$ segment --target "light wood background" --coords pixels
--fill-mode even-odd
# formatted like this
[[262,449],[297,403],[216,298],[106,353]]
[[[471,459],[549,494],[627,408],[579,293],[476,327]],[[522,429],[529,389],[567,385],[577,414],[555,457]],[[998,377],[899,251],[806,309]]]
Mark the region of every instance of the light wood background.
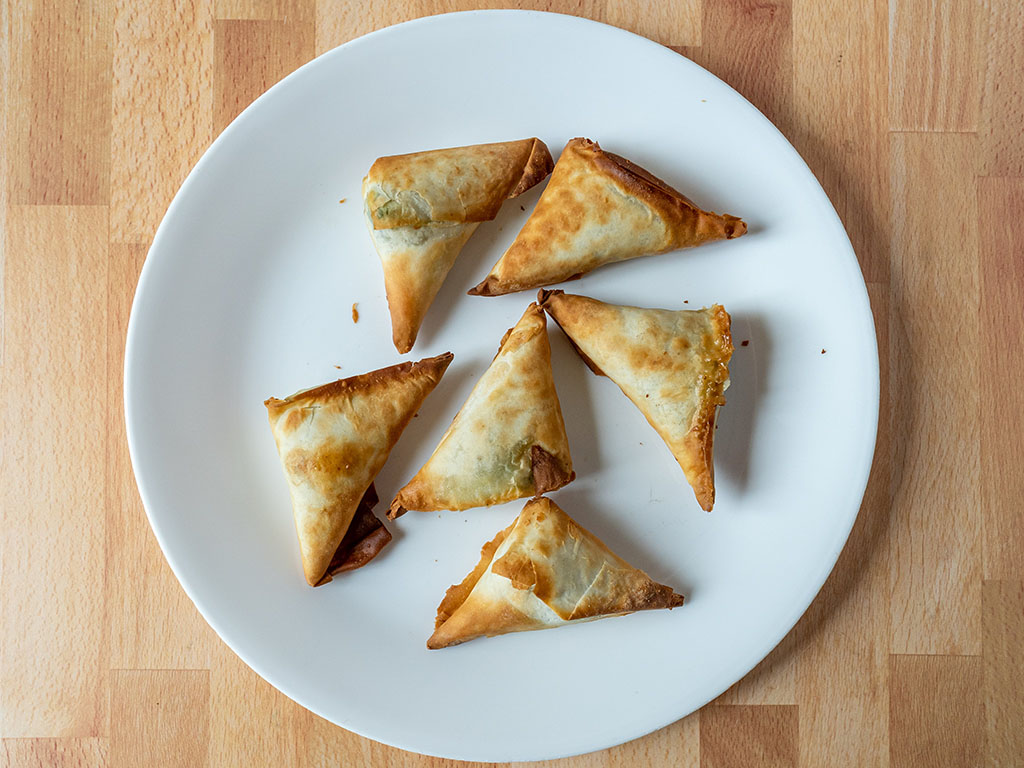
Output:
[[[841,214],[860,258],[876,316],[882,366],[882,414],[874,472],[858,522],[834,573],[798,627],[760,667],[706,709],[644,739],[607,751],[556,763],[561,766],[1024,766],[1024,392],[1018,380],[1024,366],[1024,14],[1019,0],[555,0],[499,3],[587,15],[650,36],[711,69],[755,103],[782,129],[809,163]],[[449,765],[363,740],[304,711],[249,671],[206,626],[171,575],[145,521],[129,466],[121,409],[122,353],[130,302],[151,238],[174,191],[212,138],[258,94],[307,59],[373,29],[420,15],[479,6],[457,0],[0,0],[0,149],[0,262],[3,278],[0,348],[0,733],[2,766]]]

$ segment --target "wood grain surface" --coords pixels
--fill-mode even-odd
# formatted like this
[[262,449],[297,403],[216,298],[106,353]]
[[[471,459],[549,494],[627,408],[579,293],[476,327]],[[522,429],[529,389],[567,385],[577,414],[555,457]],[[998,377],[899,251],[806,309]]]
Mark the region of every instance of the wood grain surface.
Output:
[[422,15],[478,7],[527,7],[587,16],[644,34],[711,69],[765,111],[804,156],[837,207],[860,257],[875,314],[883,373],[880,430],[872,478],[856,526],[833,574],[799,625],[757,669],[705,709],[633,743],[549,765],[612,768],[620,766],[1024,766],[1024,395],[1016,379],[1024,369],[1024,12],[1019,0],[551,0],[484,3],[434,0],[0,0],[0,275],[0,766],[453,766],[372,743],[321,720],[278,693],[240,662],[204,623],[173,578],[148,527],[135,488],[122,429],[122,354],[132,294],[155,228],[184,176],[216,134],[256,96],[311,57],[373,29]]

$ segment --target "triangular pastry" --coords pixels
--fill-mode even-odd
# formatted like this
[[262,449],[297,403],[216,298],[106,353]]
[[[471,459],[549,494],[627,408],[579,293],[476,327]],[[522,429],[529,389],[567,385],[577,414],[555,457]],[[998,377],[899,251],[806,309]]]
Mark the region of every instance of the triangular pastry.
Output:
[[[454,356],[448,353],[414,363],[408,362],[301,391],[285,399],[270,398],[266,402],[269,419],[290,490],[295,521],[306,580],[315,587],[330,580],[331,573],[365,564],[388,542],[366,517],[377,497],[371,485],[407,424],[442,376]],[[352,537],[345,540],[355,518],[359,518]]]
[[708,241],[739,237],[747,231],[746,224],[737,217],[700,210],[692,201],[644,169],[619,156],[602,150],[597,143],[580,137],[569,141],[553,170],[551,178],[526,224],[484,281],[468,292],[474,295],[498,295],[574,279],[604,264],[695,246]]
[[723,394],[729,383],[728,363],[733,351],[729,315],[721,305],[689,312],[611,305],[587,297],[542,290],[538,296],[542,306],[562,328],[583,358],[596,373],[608,376],[634,402],[671,450],[680,465],[702,509],[711,511],[715,497],[713,455],[714,426],[717,408],[726,402]]
[[412,348],[423,318],[463,246],[480,223],[495,218],[503,201],[525,192],[547,176],[554,164],[546,145],[537,138],[453,148],[378,158],[363,181],[364,212],[374,244],[382,263],[396,349],[403,354]]
[[571,481],[574,476],[562,414],[553,381],[545,315],[535,303],[529,306],[517,324],[505,334],[496,357],[473,389],[429,460],[397,495],[388,514],[393,519],[408,510],[459,510],[501,503],[553,490]]
[[597,537],[579,525],[551,500],[541,497],[528,502],[515,521],[482,548],[480,562],[463,582],[450,588],[438,608],[434,632],[427,642],[428,649],[439,649],[484,636],[550,628],[643,610],[682,606],[684,598],[615,555]]

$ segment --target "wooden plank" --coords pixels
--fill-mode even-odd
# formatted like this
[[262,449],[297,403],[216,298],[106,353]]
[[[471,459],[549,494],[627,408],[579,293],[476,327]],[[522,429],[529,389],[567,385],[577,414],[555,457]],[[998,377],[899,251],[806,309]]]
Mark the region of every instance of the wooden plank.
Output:
[[376,29],[406,21],[419,16],[417,2],[413,0],[409,2],[381,4],[372,0],[316,0],[315,41],[316,55],[321,54],[335,47]]
[[[300,715],[291,721],[290,732],[298,734],[299,752],[298,765],[320,765],[338,762],[338,755],[347,755],[349,765],[399,765],[403,768],[439,768],[445,766],[464,768],[485,768],[492,764],[444,760],[413,754],[361,738],[302,709]],[[510,768],[611,768],[632,768],[639,765],[670,765],[674,768],[697,768],[699,761],[699,714],[694,714],[643,738],[614,748],[569,759],[522,763],[509,763]]]
[[891,650],[896,653],[980,654],[980,599],[981,527],[979,461],[979,335],[978,230],[975,184],[976,142],[972,135],[918,133],[893,136],[892,327],[890,363],[892,369],[893,415],[899,425],[895,433],[892,491]]
[[215,0],[214,7],[214,15],[216,19],[276,20],[292,22],[305,21],[312,22],[315,17],[315,0]]
[[[1014,1],[891,0],[845,5],[804,0],[718,0],[700,4],[699,35],[684,52],[733,83],[792,137],[836,203],[868,275],[877,320],[894,333],[890,352],[883,338],[883,432],[863,512],[833,577],[783,647],[718,701],[744,705],[798,705],[801,766],[890,764],[890,650],[983,654],[982,658],[927,656],[920,672],[893,658],[892,764],[1018,766],[1024,754],[1024,580],[1021,453],[1015,420],[1024,398],[1011,383],[1022,366],[1021,216],[1024,167],[1024,92],[1015,86],[1024,70],[1024,15]],[[117,1],[49,4],[0,0],[0,251],[0,383],[3,393],[0,532],[0,733],[60,738],[7,738],[0,748],[0,765],[76,765],[181,763],[455,765],[371,743],[323,721],[279,696],[222,648],[175,583],[142,517],[122,440],[120,356],[131,291],[148,242],[173,192],[218,127],[302,58],[291,49],[296,38],[307,55],[377,27],[427,13],[470,8],[469,1],[419,0],[405,4],[312,0]],[[117,750],[106,746],[109,667],[205,667],[212,664],[208,691],[215,715],[204,736],[198,723],[209,709],[202,683],[175,684],[173,714],[156,705],[169,698],[120,684],[114,706],[146,727],[155,710],[161,733],[185,716],[190,734],[145,733],[125,748],[135,723],[115,725]],[[544,766],[694,765],[699,758],[700,714],[629,745]],[[536,1],[525,5],[603,18],[670,43],[691,26],[694,3],[635,5]],[[18,203],[106,204],[113,193],[109,230],[115,244],[107,261],[102,209],[19,209]],[[8,509],[12,482],[50,503],[63,493],[59,517],[22,502]],[[261,33],[230,42],[214,18],[259,20]],[[25,410],[71,434],[33,445],[35,422],[19,423]],[[887,129],[979,132],[971,136],[887,136]],[[83,352],[31,338],[41,330],[49,338],[85,339]],[[754,748],[759,742],[741,732],[724,749]],[[90,417],[105,419],[96,437],[77,433]],[[33,477],[15,477],[15,457],[33,463]],[[885,371],[893,369],[891,416]],[[985,707],[979,736],[977,696]],[[278,23],[302,34],[278,35]],[[119,82],[110,92],[114,56]],[[968,33],[979,16],[980,40]],[[40,405],[61,402],[61,415]],[[251,72],[241,66],[249,44]]]
[[890,688],[890,764],[892,768],[969,768],[983,765],[984,739],[984,711],[982,699],[982,660],[975,656],[915,656],[893,655],[891,661]]
[[20,3],[17,11],[10,13],[10,94],[6,115],[10,122],[11,204],[107,205],[109,193],[111,106],[111,8],[108,0],[83,0],[74,3],[36,2]]
[[162,671],[117,670],[112,672],[109,763],[112,768],[135,768],[139,766],[158,765],[162,768],[199,768],[208,764],[209,702],[209,673],[205,670],[182,671]]
[[1024,581],[985,581],[982,590],[983,601],[984,699],[986,742],[986,756],[985,765],[989,768],[1015,768],[1024,763]]
[[[377,29],[424,16],[452,12],[482,9],[498,9],[512,7],[519,9],[550,11],[585,17],[606,22],[606,3],[601,0],[518,0],[512,4],[504,0],[409,0],[399,3],[382,3],[371,0],[316,0],[316,53],[320,54],[350,40]],[[684,0],[680,7],[687,8],[700,0]],[[616,3],[607,3],[609,8]]]
[[1024,176],[1024,133],[1019,129],[1024,122],[1024,90],[1020,86],[1021,74],[1024,70],[1024,17],[1018,0],[987,0],[984,4],[988,11],[984,31],[984,87],[980,111],[979,135],[981,139],[979,152],[983,174],[995,176]]
[[845,5],[808,0],[792,0],[794,86],[792,116],[787,126],[787,134],[824,187],[845,225],[867,281],[885,283],[889,278],[889,245],[887,212],[889,208],[889,163],[887,98],[888,0],[871,0]]
[[308,713],[261,678],[247,666],[226,646],[220,645],[213,654],[210,676],[211,717],[210,722],[210,763],[215,766],[239,765],[296,766],[310,764],[299,760],[299,738]]
[[[637,766],[671,766],[675,768],[699,768],[701,755],[700,728],[701,714],[697,712],[647,736],[608,750],[581,757],[569,762],[576,768],[633,768]],[[551,768],[565,768],[566,761],[550,761]]]
[[721,706],[714,705],[703,708],[700,717],[700,768],[749,768],[754,765],[763,768],[795,768],[798,764],[798,709],[794,706]]
[[[693,713],[687,717],[642,738],[605,750],[578,756],[573,758],[533,762],[508,763],[509,768],[616,768],[633,768],[637,766],[671,766],[675,768],[697,768],[700,764],[700,713]],[[485,768],[489,764],[435,761],[425,764],[425,768],[436,768],[441,765],[462,767],[475,766]]]
[[1024,413],[1024,393],[1019,386],[1012,385],[1024,368],[1024,316],[1021,311],[1024,301],[1024,237],[1020,222],[1024,220],[1024,179],[989,178],[979,181],[981,327],[985,339],[983,364],[980,369],[981,400],[980,419],[982,498],[984,514],[984,578],[1024,580],[1024,517],[1021,513],[1021,500],[1024,496],[1024,440],[1021,436],[1019,415]]
[[790,116],[792,111],[793,75],[792,42],[792,13],[791,0],[718,0],[704,4],[701,46],[677,49],[732,86],[757,107],[784,132],[788,133]]
[[[880,371],[880,407],[878,436],[871,475],[856,524],[843,551],[827,582],[797,626],[797,702],[800,713],[800,768],[831,768],[839,756],[851,766],[885,768],[889,762],[886,735],[889,619],[888,592],[890,516],[890,470],[894,423],[887,366],[883,364]],[[868,288],[877,331],[880,360],[887,361],[889,346],[889,286],[869,283]]]
[[252,21],[215,21],[214,128],[218,134],[248,105],[271,86],[313,57],[315,33],[312,22]]
[[[321,765],[338,763],[338,755],[347,755],[346,763],[354,765],[399,765],[403,768],[438,768],[445,766],[464,768],[485,768],[493,764],[444,760],[418,755],[389,747],[360,737],[302,709],[300,715],[292,719],[288,732],[297,735],[299,748],[297,765]],[[674,768],[697,768],[699,759],[699,714],[695,713],[667,727],[642,738],[614,748],[569,759],[523,763],[509,763],[510,768],[629,768],[640,765],[670,765]]]
[[9,200],[9,167],[13,161],[10,150],[11,146],[9,124],[9,119],[11,100],[10,96],[12,77],[10,55],[10,43],[8,31],[10,30],[10,0],[0,0],[0,39],[0,370],[4,365],[4,293],[6,240],[4,233],[8,230],[6,225]]
[[0,420],[4,461],[0,462],[0,584],[0,734],[6,737],[62,737],[99,735],[105,728],[104,534],[103,525],[105,445],[102,424],[105,417],[105,307],[107,211],[104,207],[15,207],[9,211],[5,273],[5,362],[0,374]]
[[796,674],[799,655],[797,649],[798,630],[794,629],[780,643],[757,667],[714,701],[718,705],[796,705]]
[[702,42],[702,20],[703,0],[678,0],[670,4],[660,0],[637,0],[633,2],[609,2],[606,6],[603,20],[612,25],[623,28],[668,46],[700,46]]
[[154,538],[139,497],[126,442],[123,409],[123,355],[129,315],[135,287],[145,258],[145,246],[111,245],[107,287],[107,374],[106,455],[108,460],[106,476],[106,560],[107,620],[110,624],[110,665],[114,668],[154,669],[203,668],[209,665],[209,648],[220,643],[178,584]]
[[299,756],[298,765],[328,765],[338,762],[337,755],[346,755],[345,764],[364,766],[389,765],[401,765],[405,768],[434,768],[431,764],[432,758],[391,748],[356,735],[329,722],[310,712],[304,710],[303,715],[297,726],[299,742]]
[[212,81],[213,33],[211,4],[197,0],[148,0],[143,4],[130,0],[115,0],[117,6],[114,23],[112,152],[111,163],[111,241],[119,243],[148,243],[179,185],[212,139]]
[[104,738],[83,738],[79,739],[4,739],[0,748],[0,766],[7,768],[103,768],[108,765],[107,754],[108,741]]
[[979,38],[983,19],[983,5],[977,0],[892,0],[890,7],[889,97],[890,101],[890,129],[900,131],[937,131],[968,132],[977,130],[981,88],[981,73],[979,49],[983,43]]

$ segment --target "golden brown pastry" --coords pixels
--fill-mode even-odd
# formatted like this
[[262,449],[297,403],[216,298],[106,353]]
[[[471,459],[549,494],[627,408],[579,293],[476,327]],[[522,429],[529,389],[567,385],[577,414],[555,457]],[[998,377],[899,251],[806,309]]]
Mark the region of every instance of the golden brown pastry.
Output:
[[713,455],[714,426],[717,408],[726,402],[723,394],[729,383],[728,363],[733,352],[729,315],[721,305],[694,311],[677,311],[610,305],[587,297],[542,290],[538,296],[542,306],[566,333],[581,356],[596,374],[609,376],[636,405],[673,452],[704,511],[711,511],[715,497]]
[[438,608],[434,632],[427,642],[428,649],[439,649],[480,637],[549,628],[644,610],[682,606],[684,598],[615,555],[597,538],[546,497],[530,500],[514,522],[483,547],[479,563],[463,582],[450,588]]
[[[377,497],[371,485],[408,422],[444,374],[453,357],[451,353],[413,363],[408,362],[301,391],[285,399],[270,398],[266,402],[269,418],[290,491],[306,581],[315,587],[330,580],[330,574],[365,564],[390,540],[390,533],[365,518]],[[358,526],[351,537],[345,537],[358,514]]]
[[736,217],[704,211],[666,183],[622,157],[602,150],[597,143],[580,137],[569,141],[553,170],[551,179],[522,230],[488,275],[470,294],[493,296],[574,279],[604,264],[694,246],[708,241],[738,237],[746,233],[746,224]]
[[535,303],[529,306],[517,324],[505,334],[495,359],[473,389],[430,459],[396,496],[387,515],[393,519],[408,510],[459,510],[500,503],[556,489],[571,481],[574,476],[563,419],[552,376],[545,315]]
[[503,200],[517,196],[544,179],[551,172],[552,160],[546,145],[537,138],[518,141],[453,148],[378,158],[363,181],[364,211],[374,245],[382,261],[387,296],[392,320],[394,344],[401,354],[411,350],[423,318],[461,249],[480,223],[495,218]]

